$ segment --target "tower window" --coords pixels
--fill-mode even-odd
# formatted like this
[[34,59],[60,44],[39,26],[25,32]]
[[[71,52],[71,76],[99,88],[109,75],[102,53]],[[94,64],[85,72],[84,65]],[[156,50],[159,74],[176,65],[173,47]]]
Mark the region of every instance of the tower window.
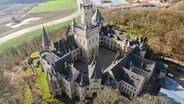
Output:
[[90,46],[91,42],[89,39],[89,44]]
[[84,46],[85,45],[85,41],[83,41]]

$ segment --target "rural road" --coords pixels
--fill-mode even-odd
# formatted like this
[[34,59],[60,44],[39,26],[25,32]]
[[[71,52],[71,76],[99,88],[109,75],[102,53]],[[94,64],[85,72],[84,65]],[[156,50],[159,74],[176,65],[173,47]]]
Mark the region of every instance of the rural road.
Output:
[[[11,39],[15,38],[24,34],[28,32],[29,32],[42,28],[43,25],[42,24],[38,24],[40,25],[37,25],[27,28],[20,30],[16,32],[12,33],[0,38],[0,44],[1,44]],[[80,7],[79,7],[81,2],[83,1],[81,0],[77,0],[78,10],[74,13],[66,17],[56,20],[45,23],[43,24],[47,26],[49,26],[54,25],[60,23],[70,20],[76,17],[80,16]]]

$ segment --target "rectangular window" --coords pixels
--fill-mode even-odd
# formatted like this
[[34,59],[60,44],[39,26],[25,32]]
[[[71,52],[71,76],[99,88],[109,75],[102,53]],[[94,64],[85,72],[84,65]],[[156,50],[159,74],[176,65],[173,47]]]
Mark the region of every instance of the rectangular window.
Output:
[[90,46],[91,42],[89,39],[89,44]]
[[85,41],[83,41],[83,45],[85,45]]

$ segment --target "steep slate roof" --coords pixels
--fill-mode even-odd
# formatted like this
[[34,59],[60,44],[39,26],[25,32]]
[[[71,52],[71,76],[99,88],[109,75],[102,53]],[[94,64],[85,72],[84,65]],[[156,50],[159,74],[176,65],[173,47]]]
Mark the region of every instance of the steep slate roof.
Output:
[[43,27],[42,40],[42,46],[45,47],[49,47],[49,43],[50,43],[49,39],[48,34],[45,28]]
[[108,72],[107,72],[103,74],[102,77],[101,83],[107,86],[109,86],[113,84],[111,83],[112,81],[113,80]]
[[102,75],[101,69],[99,65],[98,66],[95,59],[91,60],[93,61],[88,65],[88,70],[89,78],[92,79],[101,79]]
[[66,38],[59,41],[60,42],[55,42],[54,45],[57,51],[61,51],[59,52],[65,54],[68,53],[70,51],[75,49],[78,48],[78,47],[74,39],[74,37],[72,34],[71,36],[67,36]]
[[70,64],[73,62],[71,55],[71,53],[67,53],[67,54],[63,56],[55,62],[52,64],[52,65],[56,72],[58,72],[62,74],[66,72],[66,70],[64,64],[66,61],[69,65]]
[[91,30],[98,26],[99,25],[95,25],[89,23],[85,24],[77,24],[74,26],[80,29],[84,30],[88,29]]
[[133,65],[142,69],[149,72],[155,69],[152,69],[155,67],[155,63],[151,61],[141,57],[137,55],[133,54],[131,58],[132,62]]
[[[120,55],[119,58],[116,59],[115,63],[113,63],[104,71],[106,72],[110,71],[112,72],[114,77],[117,82],[121,81],[122,80],[126,82],[135,87],[137,87],[141,84],[144,79],[142,76],[138,75],[135,73],[129,70],[128,71],[130,63],[133,55],[134,55],[134,50],[132,50],[128,52],[123,55]],[[139,61],[141,60],[136,60]]]
[[104,19],[101,14],[99,10],[97,9],[92,17],[92,22],[93,24],[97,24],[99,22],[104,20]]
[[[108,26],[102,26],[101,29],[100,34],[102,34],[102,33],[107,36],[109,35],[107,34],[111,34],[111,35],[115,34],[115,31],[111,28]],[[113,37],[113,36],[112,35],[112,37]]]
[[122,80],[133,86],[137,88],[138,87],[140,86],[140,83],[141,85],[144,79],[142,76],[138,75],[133,72],[132,72],[129,70],[125,68],[122,68],[116,67],[111,70],[116,81],[118,81],[118,82]]
[[72,65],[67,63],[67,68],[65,68],[65,70],[62,75],[64,75],[66,80],[71,81],[77,80],[75,79],[78,78],[74,75],[76,75],[80,72],[72,66]]
[[80,87],[83,87],[89,84],[88,74],[84,74],[80,73],[75,81],[79,84]]

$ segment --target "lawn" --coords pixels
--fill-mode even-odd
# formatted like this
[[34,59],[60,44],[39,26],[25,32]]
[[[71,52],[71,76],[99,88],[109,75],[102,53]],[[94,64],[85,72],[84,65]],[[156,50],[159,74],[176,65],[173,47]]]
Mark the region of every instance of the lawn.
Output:
[[140,28],[138,29],[134,28],[130,28],[127,26],[120,25],[116,25],[119,29],[125,31],[130,37],[130,39],[134,39],[136,35],[138,36],[142,36],[144,34],[145,30],[146,29]]
[[[21,44],[26,41],[30,40],[37,36],[41,35],[42,31],[42,29],[37,29],[39,30],[35,30],[31,32],[24,34],[15,38],[9,40],[1,44],[0,45],[0,53],[2,53],[7,49],[11,47],[15,47]],[[47,30],[52,31],[52,30],[61,28],[69,24],[71,24],[72,20],[70,20],[68,21],[54,25],[46,27]],[[80,21],[80,17],[79,16],[76,20],[76,21]]]
[[23,89],[23,94],[22,92],[23,96],[23,97],[27,104],[28,103],[30,104],[33,103],[33,97],[32,96],[30,87],[26,84],[25,85]]
[[38,13],[43,12],[54,11],[61,10],[72,9],[76,9],[77,7],[77,5],[76,0],[43,0],[43,2],[34,7],[30,12],[31,13]]

